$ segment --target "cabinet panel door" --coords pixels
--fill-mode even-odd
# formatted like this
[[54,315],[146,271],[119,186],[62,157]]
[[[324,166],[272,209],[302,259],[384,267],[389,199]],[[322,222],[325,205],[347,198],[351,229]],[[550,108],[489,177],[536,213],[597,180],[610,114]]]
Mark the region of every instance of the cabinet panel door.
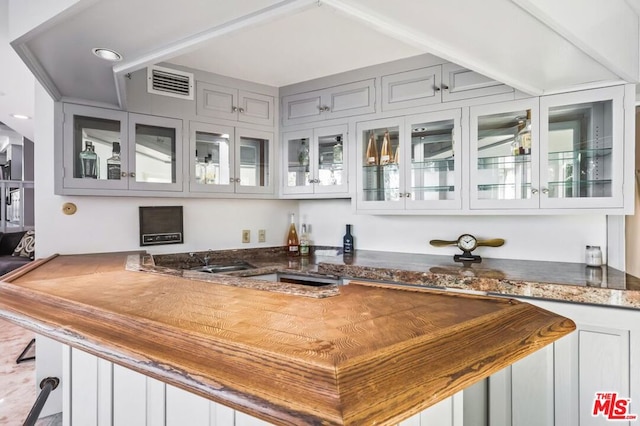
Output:
[[284,125],[290,125],[298,123],[302,123],[316,121],[323,119],[323,112],[321,108],[322,98],[322,91],[315,91],[287,96],[283,97],[282,103],[283,103],[282,113]]
[[623,207],[624,106],[623,108],[624,88],[620,86],[600,89],[540,97],[541,176],[540,176],[543,195],[540,202],[541,207],[550,208],[582,208]]
[[274,110],[274,97],[240,90],[238,92],[238,102],[239,106],[238,115],[238,121],[242,122],[273,126]]
[[462,175],[462,152],[461,109],[445,111],[418,115],[405,118],[406,135],[410,135],[410,140],[405,145],[405,154],[402,160],[405,166],[405,196],[407,209],[460,209],[462,205],[461,187]]
[[215,423],[211,421],[209,400],[170,385],[166,385],[166,426],[180,426],[184,425],[197,426],[210,426]]
[[273,171],[274,163],[274,154],[273,133],[255,130],[235,128],[235,189],[236,193],[241,193],[266,194],[274,192],[274,175]]
[[385,76],[382,77],[382,110],[387,111],[422,106],[441,102],[441,93],[440,89],[441,81],[441,66],[436,66],[418,69]]
[[327,194],[348,193],[348,166],[349,162],[347,145],[348,137],[347,125],[341,125],[314,129],[314,147],[316,151],[314,157],[315,180],[314,191],[317,194],[322,193]]
[[98,425],[98,363],[97,357],[75,349],[71,349],[71,390],[70,395],[72,403],[71,406],[71,422],[75,425]]
[[554,360],[553,346],[551,345],[536,352],[513,364],[511,368],[511,397],[512,425],[519,425],[552,425],[554,421],[554,392],[552,392],[554,384]]
[[196,85],[197,89],[197,100],[196,111],[197,115],[237,121],[238,117],[237,107],[238,109],[238,90],[233,88],[226,87],[198,81]]
[[[113,143],[120,143],[121,153],[121,171],[127,171],[127,112],[70,104],[64,104],[63,145],[63,188],[92,189],[128,189],[128,179],[120,176],[109,176],[107,169],[107,161],[113,154]],[[96,157],[80,158],[87,153],[88,145]]]
[[515,92],[513,88],[473,71],[451,63],[442,65],[442,101],[446,102],[505,93]]
[[137,424],[147,424],[147,399],[146,376],[123,367],[114,364],[113,369],[113,416],[114,426],[123,426]]
[[190,144],[189,157],[189,187],[191,192],[233,193],[235,189],[234,173],[235,153],[234,147],[235,129],[230,126],[215,125],[206,123],[190,122],[189,137]]
[[470,209],[539,209],[540,192],[539,181],[539,165],[538,98],[470,107]]
[[282,194],[308,194],[313,193],[314,173],[313,166],[315,163],[316,154],[313,142],[313,130],[305,130],[301,131],[283,133],[281,149],[282,151]]
[[375,79],[361,81],[338,86],[327,89],[322,97],[323,106],[329,110],[326,118],[337,118],[370,113],[375,112]]
[[182,191],[183,159],[182,120],[131,113],[129,117],[128,149],[129,157],[129,188],[143,190]]

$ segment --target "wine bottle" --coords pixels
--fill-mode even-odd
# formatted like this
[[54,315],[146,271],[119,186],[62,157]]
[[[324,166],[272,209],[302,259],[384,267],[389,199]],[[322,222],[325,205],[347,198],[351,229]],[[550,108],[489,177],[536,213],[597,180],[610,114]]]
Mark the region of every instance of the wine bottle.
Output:
[[378,153],[376,144],[375,135],[373,131],[371,131],[366,151],[365,158],[365,163],[368,165],[374,165],[378,164]]
[[310,252],[310,244],[307,226],[306,224],[302,224],[301,227],[301,232],[299,244],[300,251],[300,255],[303,256],[309,256]]
[[351,224],[347,224],[346,227],[346,232],[343,238],[343,254],[353,254],[354,250],[354,239],[351,233]]
[[98,158],[95,152],[94,147],[92,142],[86,140],[85,145],[85,149],[79,153],[80,165],[80,178],[89,178],[98,179]]
[[389,132],[386,130],[383,136],[383,140],[380,157],[380,164],[383,165],[389,164],[393,162],[392,153],[392,149],[391,145]]
[[113,179],[117,180],[121,179],[121,167],[120,146],[120,142],[113,142],[112,147],[112,156],[106,160],[107,166],[107,179]]
[[307,145],[306,139],[302,139],[301,141],[301,145],[299,150],[298,157],[299,164],[302,166],[308,166],[309,164],[309,149]]
[[518,143],[520,154],[531,154],[531,110],[526,110],[526,120],[519,125],[519,131],[516,137]]
[[333,147],[333,164],[341,164],[343,160],[343,154],[342,137],[340,136],[336,136],[336,143]]
[[200,161],[199,157],[198,156],[198,152],[196,149],[195,158],[195,178],[196,182],[200,184],[205,183],[205,174],[206,172],[205,165],[204,161]]
[[295,224],[294,213],[290,213],[291,220],[288,232],[287,240],[288,250],[288,254],[291,256],[300,256],[300,245],[296,228]]

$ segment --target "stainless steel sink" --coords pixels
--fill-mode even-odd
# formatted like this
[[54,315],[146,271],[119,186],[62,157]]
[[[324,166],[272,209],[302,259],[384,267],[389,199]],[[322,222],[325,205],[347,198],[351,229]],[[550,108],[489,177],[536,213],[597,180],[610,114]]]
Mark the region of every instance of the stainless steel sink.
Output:
[[246,262],[242,261],[235,261],[237,262],[222,263],[212,264],[191,268],[192,271],[202,272],[209,273],[220,273],[254,269],[254,266]]

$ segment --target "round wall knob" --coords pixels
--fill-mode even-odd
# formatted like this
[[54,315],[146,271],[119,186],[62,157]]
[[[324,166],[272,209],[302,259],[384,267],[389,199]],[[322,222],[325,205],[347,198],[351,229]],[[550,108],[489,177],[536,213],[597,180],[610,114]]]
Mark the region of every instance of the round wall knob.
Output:
[[74,203],[68,202],[67,202],[62,205],[62,212],[66,215],[73,215],[77,211],[77,207]]

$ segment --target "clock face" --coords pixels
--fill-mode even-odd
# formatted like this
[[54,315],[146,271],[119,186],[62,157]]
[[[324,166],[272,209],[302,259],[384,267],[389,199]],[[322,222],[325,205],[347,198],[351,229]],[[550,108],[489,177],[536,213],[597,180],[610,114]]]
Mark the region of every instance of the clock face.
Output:
[[457,246],[464,251],[470,252],[470,251],[474,250],[477,246],[477,239],[473,236],[469,234],[462,234],[458,239]]

